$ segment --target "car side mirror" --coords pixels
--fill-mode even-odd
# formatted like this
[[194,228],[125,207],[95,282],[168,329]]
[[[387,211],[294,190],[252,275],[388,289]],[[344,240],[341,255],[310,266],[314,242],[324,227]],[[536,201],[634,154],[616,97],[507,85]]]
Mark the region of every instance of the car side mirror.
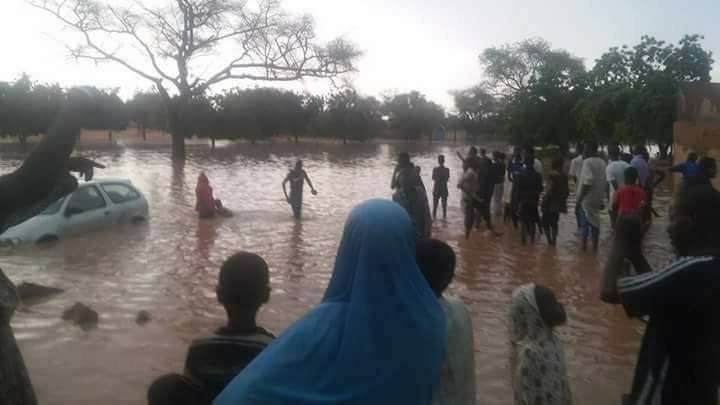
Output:
[[69,218],[70,217],[81,213],[84,211],[80,208],[76,207],[68,207],[65,212],[65,217]]

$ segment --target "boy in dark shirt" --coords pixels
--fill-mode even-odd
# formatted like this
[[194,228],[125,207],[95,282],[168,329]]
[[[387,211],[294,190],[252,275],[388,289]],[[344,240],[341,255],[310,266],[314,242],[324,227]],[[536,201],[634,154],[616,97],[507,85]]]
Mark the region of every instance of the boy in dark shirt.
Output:
[[552,160],[552,170],[548,178],[548,187],[541,204],[542,214],[542,221],[545,235],[550,246],[555,246],[557,242],[557,238],[559,230],[559,218],[561,213],[567,213],[567,199],[569,195],[569,185],[568,176],[563,172],[564,162],[563,157],[557,157]]
[[[268,265],[260,256],[242,251],[228,258],[221,267],[217,292],[218,301],[224,306],[229,321],[212,336],[194,340],[189,347],[185,365],[185,376],[173,374],[162,377],[154,382],[148,393],[148,401],[150,405],[165,405],[179,391],[197,392],[189,389],[193,386],[199,386],[209,404],[234,377],[242,371],[274,338],[272,334],[256,324],[256,316],[259,308],[269,300],[270,293]],[[198,402],[187,402],[192,405]],[[158,385],[165,388],[159,390]],[[177,405],[182,403],[172,402]]]
[[432,179],[434,183],[433,190],[433,219],[436,219],[437,213],[438,202],[442,201],[443,219],[447,219],[447,201],[449,192],[448,185],[450,174],[449,168],[445,167],[445,155],[438,155],[438,162],[439,166],[434,168],[432,174]]
[[[673,247],[678,257],[662,271],[652,271],[642,252],[642,220],[637,213],[620,215],[616,224],[614,241],[606,267],[601,299],[610,303],[621,303],[630,317],[650,316],[638,355],[631,395],[625,399],[625,404],[636,405],[717,405],[720,379],[720,324],[717,320],[716,309],[720,303],[720,201],[720,194],[709,185],[680,190],[673,207],[668,232]],[[628,260],[636,272],[644,274],[621,278]]]
[[525,244],[529,235],[532,244],[535,242],[536,229],[539,222],[539,218],[538,207],[541,194],[543,190],[542,175],[535,170],[534,165],[534,152],[531,147],[525,151],[524,168],[517,176],[516,183],[519,219],[520,217],[522,243]]

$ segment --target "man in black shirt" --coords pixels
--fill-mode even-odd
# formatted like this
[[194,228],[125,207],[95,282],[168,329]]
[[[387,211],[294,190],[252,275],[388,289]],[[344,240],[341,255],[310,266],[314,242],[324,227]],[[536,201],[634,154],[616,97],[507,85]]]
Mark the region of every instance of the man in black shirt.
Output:
[[[621,303],[630,317],[650,316],[638,357],[631,393],[624,403],[634,405],[717,405],[720,376],[720,323],[715,312],[720,302],[720,198],[720,194],[710,186],[699,186],[681,190],[674,204],[668,233],[678,258],[661,271],[653,272],[642,252],[642,233],[641,219],[636,215],[622,215],[617,222],[614,241],[605,272],[602,299],[610,303]],[[628,260],[639,275],[620,278]]]
[[445,155],[438,155],[438,165],[440,166],[434,168],[432,174],[432,179],[434,183],[433,190],[433,219],[436,219],[438,203],[440,200],[442,203],[443,215],[443,219],[447,219],[447,201],[449,193],[448,184],[450,173],[449,168],[445,167]]
[[[150,405],[165,405],[178,391],[187,392],[201,392],[209,404],[235,376],[239,374],[274,338],[272,334],[256,324],[256,314],[260,307],[269,300],[270,291],[268,266],[260,256],[250,253],[242,252],[229,257],[221,267],[217,292],[218,301],[225,307],[228,318],[226,326],[222,327],[212,336],[194,340],[189,347],[185,367],[185,376],[174,374],[164,376],[155,381],[148,392],[148,401]],[[192,405],[197,402],[187,402]]]

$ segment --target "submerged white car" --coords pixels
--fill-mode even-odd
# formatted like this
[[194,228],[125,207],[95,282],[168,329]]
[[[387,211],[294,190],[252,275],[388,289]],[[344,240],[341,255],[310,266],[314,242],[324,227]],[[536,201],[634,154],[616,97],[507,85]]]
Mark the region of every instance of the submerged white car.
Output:
[[89,182],[81,183],[74,192],[53,203],[41,213],[16,226],[10,228],[0,235],[0,245],[34,242],[39,243],[53,241],[68,237],[101,229],[116,224],[126,222],[139,222],[148,218],[148,202],[141,192],[134,187],[128,179],[116,178],[100,178]]

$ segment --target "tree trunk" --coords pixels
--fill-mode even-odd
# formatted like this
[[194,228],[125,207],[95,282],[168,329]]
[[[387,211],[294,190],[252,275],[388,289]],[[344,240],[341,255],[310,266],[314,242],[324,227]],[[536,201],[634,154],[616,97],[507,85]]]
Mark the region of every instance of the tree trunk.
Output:
[[186,157],[185,139],[189,134],[190,136],[188,128],[191,127],[184,121],[187,116],[186,111],[188,111],[189,102],[181,96],[178,99],[166,101],[168,108],[168,122],[172,138],[172,161],[184,161]]
[[299,140],[299,137],[297,133],[295,133],[294,136],[294,140],[295,144],[298,144]]
[[108,135],[109,143],[112,143],[112,129],[108,129]]
[[211,136],[211,149],[214,150],[215,148],[215,137],[213,136]]
[[456,144],[457,142],[457,128],[454,128],[453,131],[453,144]]
[[10,323],[13,314],[18,304],[17,294],[14,286],[0,269],[0,360],[0,403],[16,405],[36,405],[37,401],[22,355],[17,345]]
[[142,135],[143,141],[147,141],[146,125],[144,124],[142,124]]
[[25,134],[19,134],[18,137],[19,144],[24,146],[25,145],[27,144],[27,137],[29,137]]
[[667,159],[670,146],[669,144],[658,144],[659,154],[659,158],[662,159]]

